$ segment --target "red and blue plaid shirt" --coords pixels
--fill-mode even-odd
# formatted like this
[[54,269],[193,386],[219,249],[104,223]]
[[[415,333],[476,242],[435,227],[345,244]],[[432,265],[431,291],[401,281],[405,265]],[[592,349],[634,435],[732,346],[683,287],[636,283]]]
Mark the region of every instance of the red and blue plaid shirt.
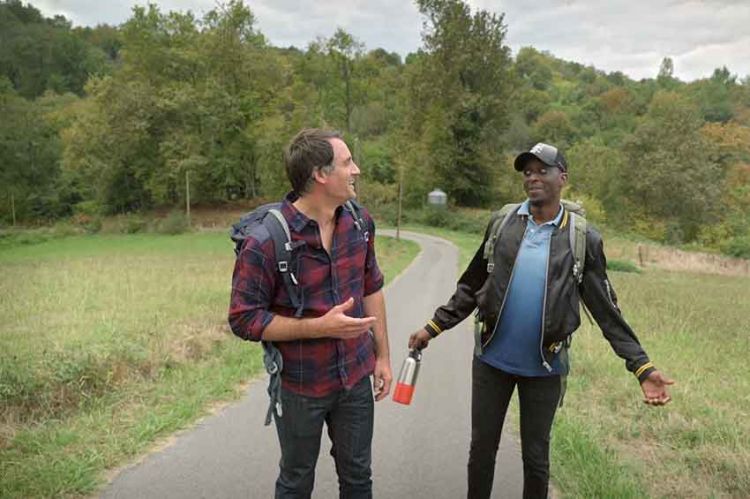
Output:
[[[318,225],[295,208],[292,204],[297,197],[290,193],[283,202],[280,211],[288,222],[292,241],[305,241],[305,245],[295,251],[295,258],[299,257],[296,275],[300,284],[304,305],[303,317],[319,317],[350,297],[354,297],[354,306],[347,314],[353,317],[364,317],[363,298],[381,289],[384,279],[376,260],[374,245],[374,222],[365,209],[360,210],[364,224],[363,231],[356,228],[353,217],[341,207],[337,208],[335,226],[330,254],[323,248]],[[364,377],[373,372],[375,363],[374,341],[370,333],[364,333],[358,337],[345,340],[329,338],[295,340],[274,343],[283,356],[282,387],[305,396],[320,397],[341,389],[349,389]],[[253,341],[263,340],[263,331],[276,314],[292,318],[295,312],[283,281],[276,268],[276,259],[273,241],[266,231],[259,231],[260,236],[247,238],[236,261],[233,275],[229,322],[234,333],[243,338]]]

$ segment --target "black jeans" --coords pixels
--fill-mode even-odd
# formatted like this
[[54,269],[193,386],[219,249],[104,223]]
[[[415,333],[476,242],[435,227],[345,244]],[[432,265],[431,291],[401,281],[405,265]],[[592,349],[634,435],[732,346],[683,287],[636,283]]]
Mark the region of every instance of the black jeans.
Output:
[[520,413],[520,425],[524,480],[523,498],[547,498],[549,475],[549,446],[551,427],[561,393],[561,376],[539,377],[524,377],[511,375],[486,364],[475,357],[472,370],[472,430],[468,472],[468,499],[482,499],[490,497],[494,476],[495,462],[505,416],[514,388],[518,386]]
[[372,498],[371,463],[371,444],[373,432],[374,402],[370,378],[366,376],[350,390],[342,390],[320,398],[302,396],[282,389],[282,417],[274,416],[281,449],[280,471],[276,484],[275,498],[310,498],[313,489],[316,463],[319,454],[323,424],[325,421],[332,444],[331,450],[339,480],[340,498]]

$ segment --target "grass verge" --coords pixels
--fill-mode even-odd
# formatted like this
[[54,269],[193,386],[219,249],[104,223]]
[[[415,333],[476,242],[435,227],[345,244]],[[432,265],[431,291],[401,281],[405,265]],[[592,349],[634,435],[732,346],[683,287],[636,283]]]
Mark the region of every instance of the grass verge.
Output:
[[[94,492],[104,481],[104,471],[146,452],[158,440],[204,416],[213,403],[238,397],[240,384],[262,369],[259,346],[234,338],[225,323],[233,261],[232,245],[225,233],[191,233],[173,236],[147,234],[79,236],[0,248],[0,474],[0,497],[41,497],[78,496]],[[387,280],[393,278],[418,253],[414,243],[377,237],[379,261]]]
[[[638,273],[609,269],[609,277],[617,291],[621,308],[653,361],[678,383],[672,388],[673,402],[664,408],[652,408],[642,403],[640,389],[634,377],[624,369],[623,361],[616,357],[596,326],[590,325],[584,318],[582,327],[575,333],[571,353],[571,372],[564,406],[558,410],[552,441],[552,477],[564,498],[612,497],[750,497],[750,381],[744,359],[744,352],[750,351],[750,339],[747,334],[747,318],[750,314],[750,288],[747,277],[677,272],[653,269]],[[481,235],[414,226],[412,228],[452,240],[461,250],[461,271],[468,264],[481,240]],[[623,253],[615,239],[606,244],[613,254]]]

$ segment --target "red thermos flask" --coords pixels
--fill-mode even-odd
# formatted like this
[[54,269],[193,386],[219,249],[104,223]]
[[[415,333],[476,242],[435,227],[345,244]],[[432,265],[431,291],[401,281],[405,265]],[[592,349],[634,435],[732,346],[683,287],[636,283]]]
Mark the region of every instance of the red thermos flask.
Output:
[[411,403],[414,391],[422,355],[420,350],[416,349],[412,349],[409,354],[405,359],[401,367],[396,387],[393,394],[393,401],[407,405]]

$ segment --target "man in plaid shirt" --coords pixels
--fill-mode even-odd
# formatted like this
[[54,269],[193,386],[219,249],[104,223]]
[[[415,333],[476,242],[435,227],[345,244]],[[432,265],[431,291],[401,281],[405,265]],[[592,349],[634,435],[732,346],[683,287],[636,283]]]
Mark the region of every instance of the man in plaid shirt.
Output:
[[234,269],[229,321],[233,332],[246,340],[274,342],[283,357],[281,401],[282,414],[274,414],[281,450],[280,471],[276,484],[276,498],[311,496],[323,425],[327,426],[339,480],[340,496],[348,498],[372,497],[371,464],[371,445],[373,430],[373,388],[369,375],[374,374],[374,400],[382,400],[388,395],[392,381],[383,292],[383,276],[377,264],[374,245],[374,222],[364,208],[361,216],[365,226],[358,228],[354,218],[342,206],[355,196],[354,183],[360,171],[340,133],[316,129],[306,129],[298,133],[288,145],[285,156],[286,173],[294,190],[286,196],[280,211],[289,225],[292,243],[301,245],[298,251],[297,274],[304,304],[303,318],[294,318],[295,311],[275,264],[276,257],[272,238],[262,226],[245,240]]

